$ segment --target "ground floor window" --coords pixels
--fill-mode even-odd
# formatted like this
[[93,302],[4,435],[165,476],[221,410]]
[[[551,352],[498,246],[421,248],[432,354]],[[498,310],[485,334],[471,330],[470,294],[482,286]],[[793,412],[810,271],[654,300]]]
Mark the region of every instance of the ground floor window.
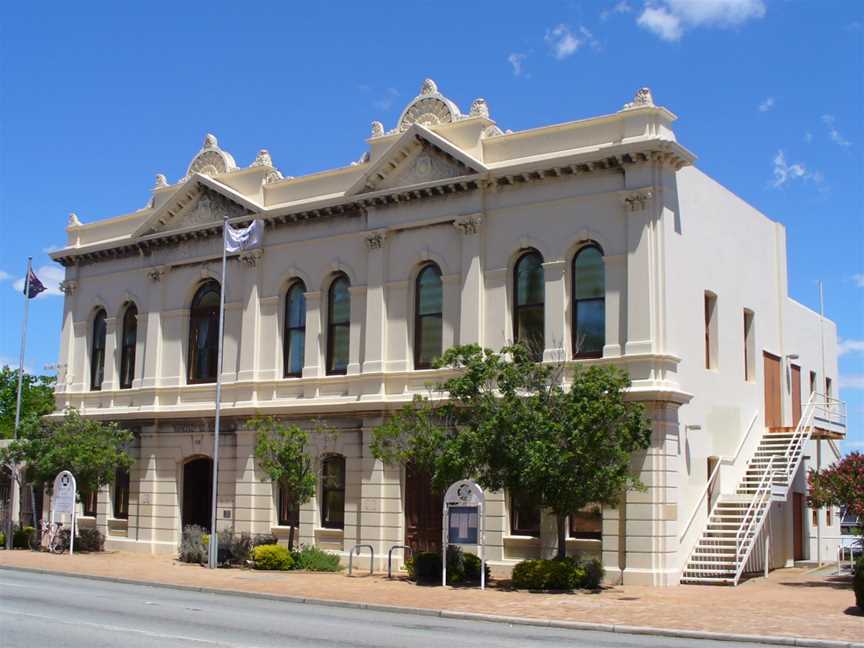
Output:
[[594,539],[598,540],[602,539],[602,515],[600,505],[592,504],[569,516],[570,537],[578,539]]
[[84,516],[95,517],[97,512],[97,505],[98,491],[94,490],[89,490],[82,488],[80,494]]
[[282,485],[278,486],[278,526],[284,526],[299,527],[299,504],[293,492],[289,489]]
[[117,469],[114,487],[114,492],[113,511],[115,519],[128,519],[129,501],[129,494],[130,476],[128,470]]
[[540,524],[541,514],[540,509],[531,499],[520,493],[511,494],[510,503],[510,526],[512,535],[532,536],[536,537],[540,535]]
[[345,458],[340,455],[330,455],[324,459],[322,466],[322,501],[321,512],[322,528],[344,529],[345,481]]

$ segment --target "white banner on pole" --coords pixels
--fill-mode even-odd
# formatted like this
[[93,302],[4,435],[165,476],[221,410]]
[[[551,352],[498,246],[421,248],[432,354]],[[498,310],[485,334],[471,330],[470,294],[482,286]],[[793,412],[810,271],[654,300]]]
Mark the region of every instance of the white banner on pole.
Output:
[[443,546],[442,567],[442,585],[446,586],[447,549],[450,543],[476,545],[481,563],[480,577],[481,581],[481,590],[485,589],[485,559],[484,555],[485,533],[485,517],[484,512],[485,494],[478,484],[472,480],[460,480],[450,485],[444,496],[442,535]]
[[53,516],[57,513],[67,513],[71,516],[70,533],[70,555],[73,555],[75,532],[76,510],[76,500],[77,484],[74,476],[69,470],[64,470],[57,475],[54,481],[51,506],[53,522]]

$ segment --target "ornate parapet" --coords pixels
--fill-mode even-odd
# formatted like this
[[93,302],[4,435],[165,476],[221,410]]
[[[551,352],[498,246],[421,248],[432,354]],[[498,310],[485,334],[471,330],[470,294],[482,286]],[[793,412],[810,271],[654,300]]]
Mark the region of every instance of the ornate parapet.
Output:
[[471,214],[456,219],[453,224],[463,235],[473,235],[478,234],[483,218],[481,214]]

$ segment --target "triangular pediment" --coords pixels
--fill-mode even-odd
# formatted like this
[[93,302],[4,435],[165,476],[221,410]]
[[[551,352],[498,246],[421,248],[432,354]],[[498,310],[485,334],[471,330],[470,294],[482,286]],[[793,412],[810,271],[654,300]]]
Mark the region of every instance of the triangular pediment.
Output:
[[135,234],[136,238],[144,236],[156,235],[175,231],[194,230],[222,223],[225,218],[232,219],[259,212],[259,207],[232,189],[207,177],[196,174],[177,188],[175,192],[139,227]]
[[445,139],[419,124],[414,124],[377,160],[372,165],[352,186],[345,195],[354,195],[412,186],[479,174],[486,170],[483,164]]

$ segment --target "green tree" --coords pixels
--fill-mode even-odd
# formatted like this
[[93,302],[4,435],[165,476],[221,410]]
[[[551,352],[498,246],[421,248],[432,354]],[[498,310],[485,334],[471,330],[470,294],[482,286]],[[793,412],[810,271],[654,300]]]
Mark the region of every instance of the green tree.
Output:
[[122,428],[115,422],[106,423],[81,417],[77,411],[69,409],[62,418],[54,420],[30,418],[22,424],[18,438],[0,451],[0,466],[24,465],[24,471],[19,473],[19,483],[23,486],[29,484],[45,484],[50,489],[57,474],[65,469],[71,471],[75,477],[79,491],[94,490],[115,480],[117,469],[128,470],[133,461],[127,450],[134,438],[132,433]]
[[[861,519],[864,519],[864,454],[857,452],[852,452],[833,465],[820,471],[812,470],[808,473],[809,493],[809,506],[819,508],[827,506],[836,506],[846,508]],[[860,535],[863,529],[858,529]]]
[[[272,417],[256,417],[248,421],[247,425],[257,432],[255,454],[258,465],[267,477],[294,497],[294,506],[298,507],[307,502],[314,496],[316,488],[316,479],[312,457],[308,452],[309,433],[295,425],[287,426]],[[293,550],[295,528],[292,524],[289,533],[289,550]]]
[[[22,422],[31,422],[46,414],[51,413],[54,409],[54,390],[55,376],[34,376],[25,372],[22,383],[22,401],[21,416]],[[3,366],[0,370],[0,438],[13,438],[16,408],[18,381],[18,371],[7,366]]]
[[575,367],[568,385],[563,385],[564,365],[533,363],[530,352],[521,345],[508,346],[497,352],[472,345],[450,348],[439,361],[439,366],[455,370],[453,376],[433,389],[429,396],[418,397],[373,432],[372,454],[389,464],[412,461],[429,471],[436,486],[443,487],[459,478],[473,477],[483,488],[523,493],[539,506],[548,509],[557,519],[558,557],[565,556],[566,518],[589,504],[617,504],[626,490],[643,488],[637,477],[630,470],[631,455],[650,446],[651,430],[641,404],[624,398],[631,381],[625,372],[610,366]]

